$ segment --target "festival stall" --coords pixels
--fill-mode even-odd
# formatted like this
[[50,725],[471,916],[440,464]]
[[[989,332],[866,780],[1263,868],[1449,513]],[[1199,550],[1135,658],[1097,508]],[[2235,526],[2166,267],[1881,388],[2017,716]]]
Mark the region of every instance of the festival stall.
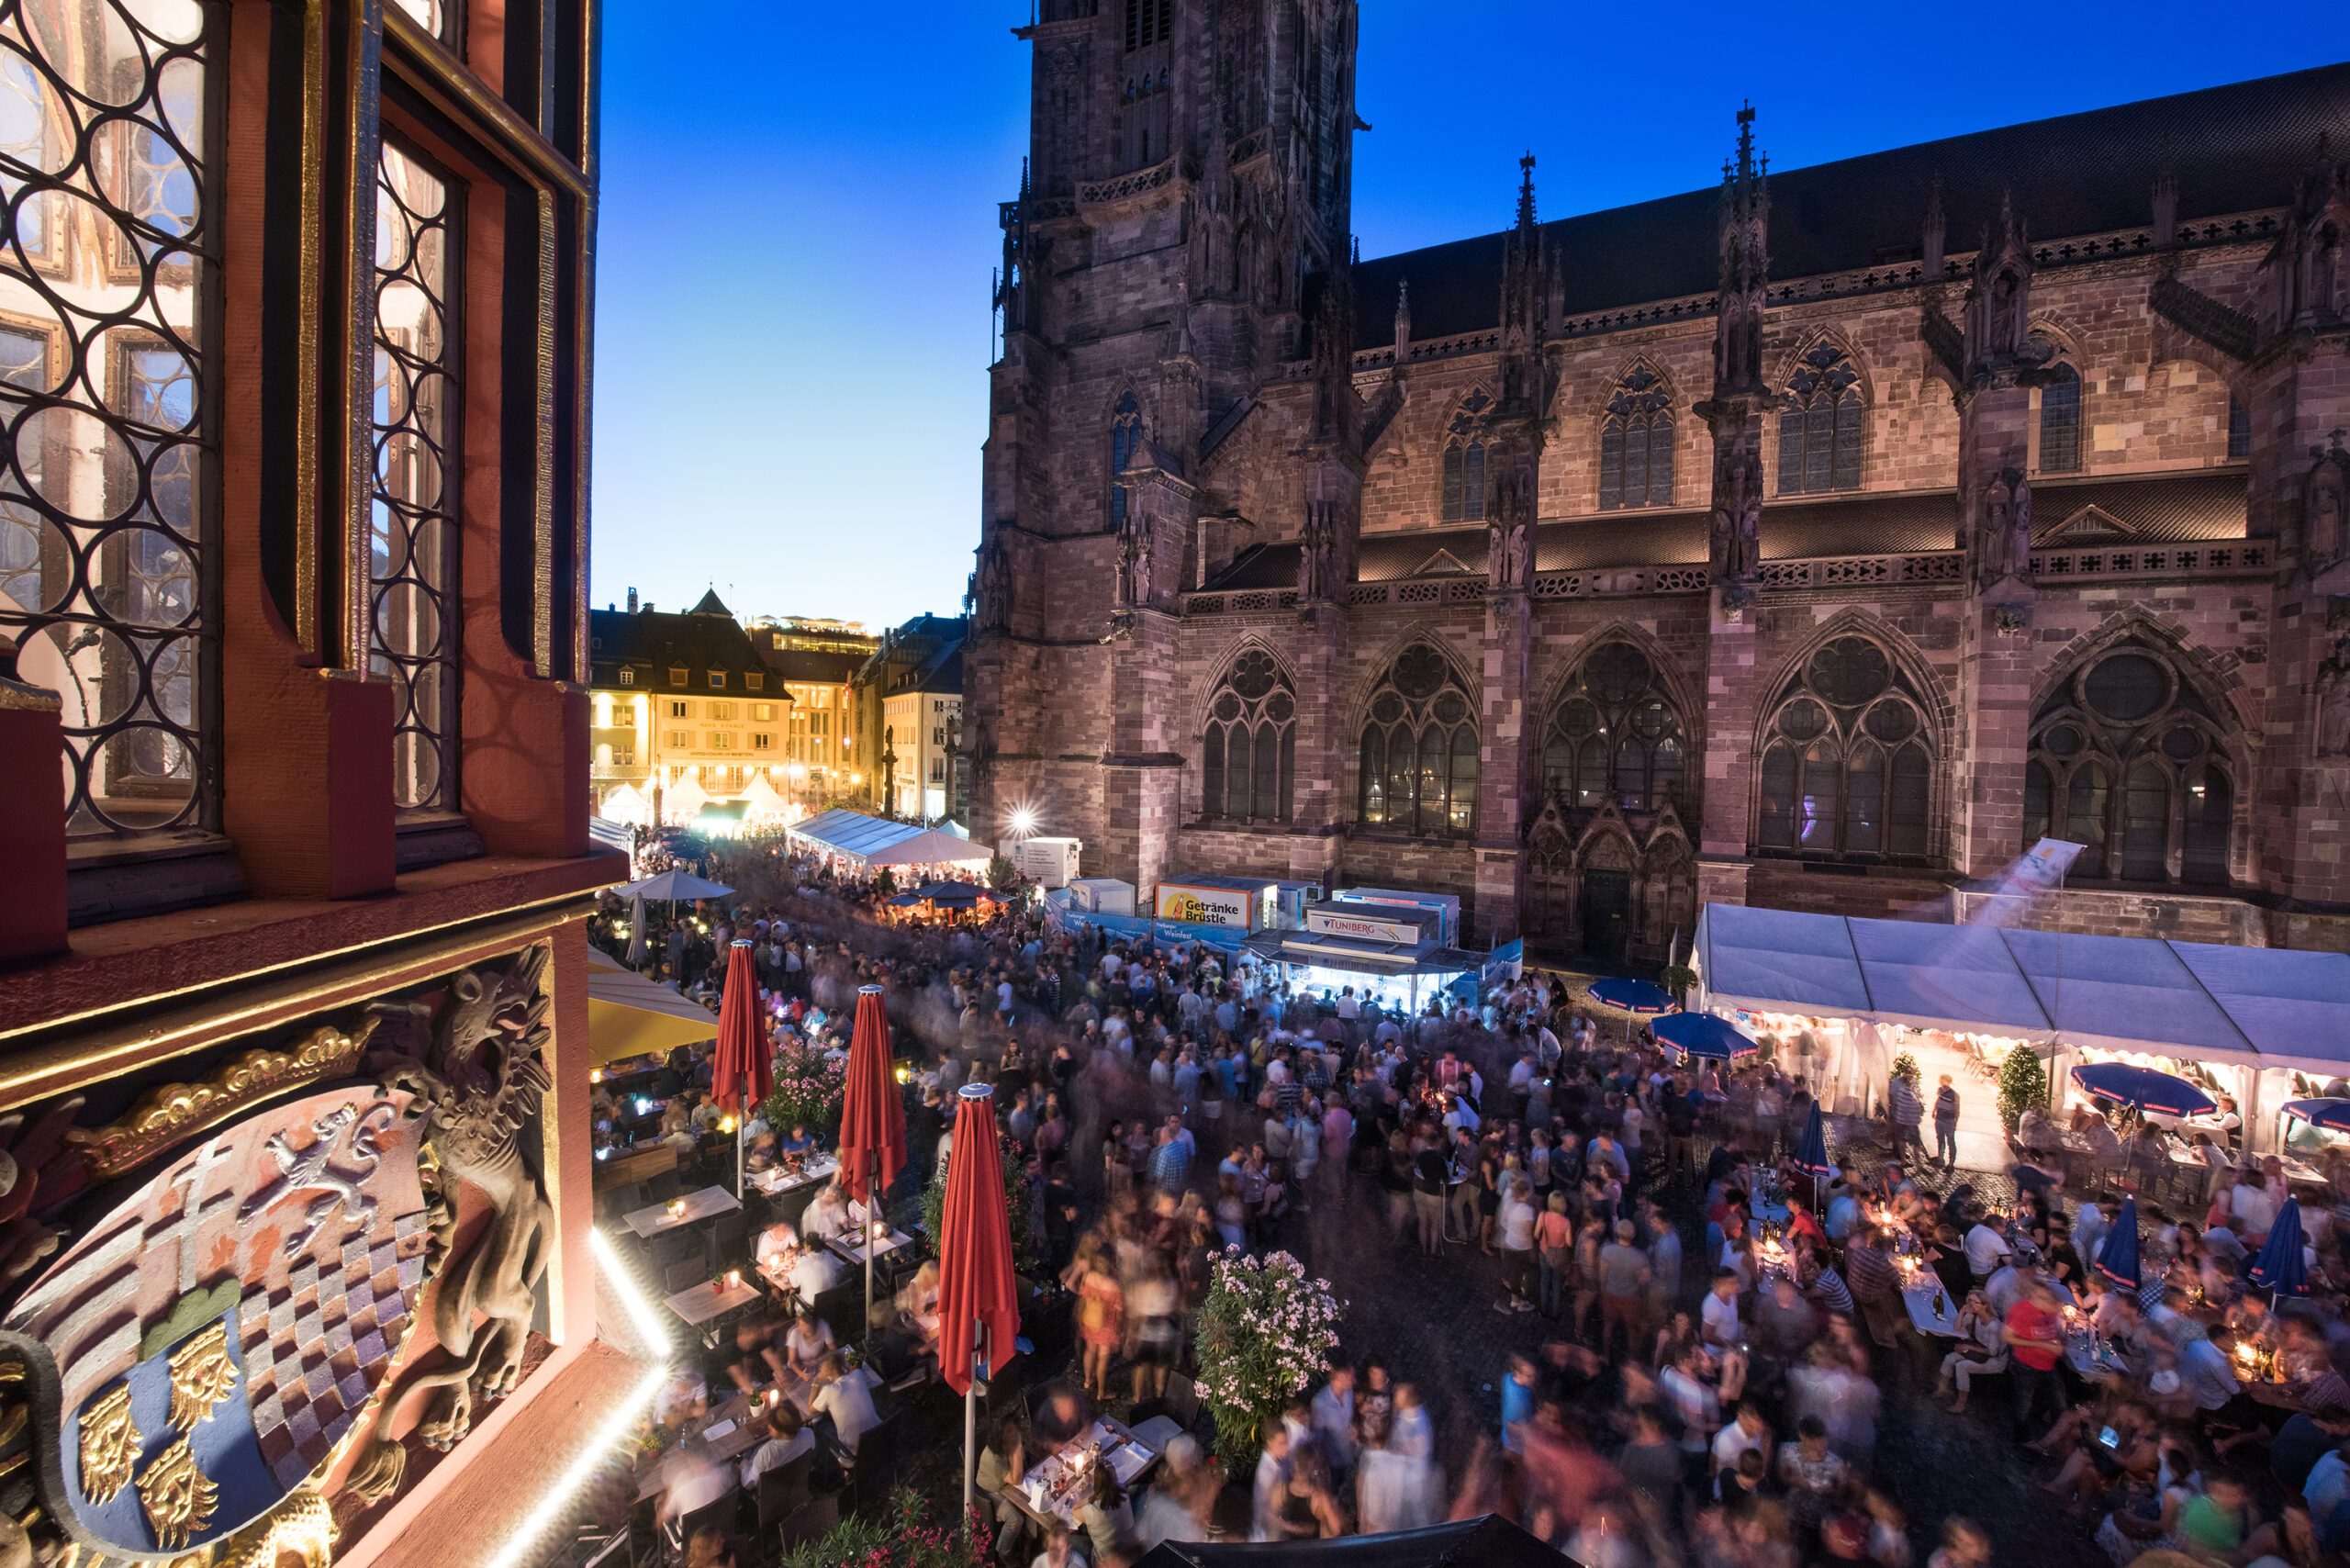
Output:
[[866,875],[886,868],[912,868],[935,870],[941,873],[984,871],[992,852],[952,833],[878,818],[837,807],[787,827],[787,837],[795,847],[853,875]]
[[1882,1093],[1885,1066],[1868,1058],[1867,1034],[1892,1028],[1880,1051],[1947,1041],[1985,1077],[1994,1076],[2009,1050],[2030,1048],[2048,1062],[2058,1113],[2066,1109],[2071,1067],[2114,1060],[2174,1073],[2236,1100],[2253,1148],[2274,1146],[2274,1109],[2311,1082],[2334,1079],[2350,1061],[2350,955],[1862,918],[1709,904],[1700,918],[1692,962],[1699,976],[1695,1003],[1790,1042],[1807,1035],[1811,1049],[1794,1052],[1798,1067],[1841,1097],[1864,1081]]

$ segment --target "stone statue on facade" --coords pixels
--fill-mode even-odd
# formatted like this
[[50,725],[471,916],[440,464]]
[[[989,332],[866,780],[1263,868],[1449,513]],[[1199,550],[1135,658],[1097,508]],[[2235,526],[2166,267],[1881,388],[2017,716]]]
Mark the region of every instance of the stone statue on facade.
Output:
[[1011,576],[1007,550],[1000,539],[990,541],[981,551],[975,586],[976,611],[980,631],[1002,632],[1008,627],[1011,612]]
[[1985,493],[1975,531],[1975,548],[1977,584],[1987,588],[2009,577],[2029,577],[2031,540],[2031,498],[2028,479],[2015,469],[2002,469]]
[[1727,492],[1711,515],[1712,537],[1710,554],[1719,577],[1726,583],[1749,583],[1759,574],[1759,532],[1762,510],[1762,487],[1754,459],[1749,454],[1733,460],[1728,477]]
[[1315,601],[1333,598],[1336,592],[1336,538],[1324,506],[1309,502],[1302,537],[1297,593],[1301,601]]
[[1118,597],[1121,606],[1139,609],[1149,604],[1152,591],[1152,552],[1148,529],[1146,523],[1136,521],[1129,523],[1120,541]]
[[2337,636],[2332,653],[2320,666],[2313,683],[2316,712],[2315,755],[2321,757],[2350,757],[2350,635]]
[[2302,560],[2312,576],[2342,560],[2350,539],[2350,455],[2341,445],[2343,431],[2333,431],[2331,448],[2311,448],[2312,466],[2304,481],[2302,545]]
[[[379,1500],[398,1485],[405,1451],[387,1433],[389,1420],[412,1394],[429,1395],[418,1433],[443,1451],[469,1433],[476,1399],[502,1397],[517,1384],[541,1284],[555,1238],[553,1213],[540,1179],[524,1161],[517,1136],[552,1084],[542,1053],[552,1034],[545,1019],[553,996],[542,984],[550,951],[541,945],[520,955],[503,974],[470,971],[456,976],[438,1001],[386,1007],[367,1060],[385,1087],[408,1090],[424,1105],[423,1140],[439,1173],[429,1193],[428,1273],[437,1278],[430,1321],[442,1356],[407,1364],[383,1392],[348,1484],[363,1496]],[[488,1218],[459,1252],[455,1250],[460,1186],[472,1188],[486,1203]]]

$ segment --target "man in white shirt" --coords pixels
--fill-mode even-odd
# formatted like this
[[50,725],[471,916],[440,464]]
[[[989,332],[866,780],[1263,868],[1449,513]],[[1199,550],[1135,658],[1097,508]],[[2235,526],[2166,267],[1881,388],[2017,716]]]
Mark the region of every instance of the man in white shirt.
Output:
[[1738,1304],[1740,1280],[1734,1270],[1723,1269],[1718,1271],[1701,1309],[1701,1336],[1706,1346],[1718,1350],[1740,1344],[1742,1333]]
[[1290,1477],[1290,1433],[1284,1424],[1267,1430],[1253,1485],[1251,1541],[1263,1542],[1286,1539],[1281,1528],[1280,1512]]
[[742,1466],[742,1482],[745,1489],[756,1489],[760,1477],[770,1471],[779,1469],[814,1448],[813,1432],[800,1424],[796,1409],[787,1403],[778,1404],[767,1417],[768,1438],[752,1451]]
[[1964,1249],[1973,1276],[1978,1281],[1986,1280],[2012,1252],[2008,1240],[2000,1232],[1990,1226],[1986,1220],[1976,1223],[1969,1231],[1964,1240]]
[[794,1262],[788,1277],[789,1284],[802,1303],[812,1305],[819,1295],[835,1286],[839,1281],[839,1267],[828,1252],[820,1248],[811,1248],[801,1252]]
[[1740,1405],[1735,1418],[1721,1428],[1711,1446],[1711,1473],[1718,1478],[1724,1471],[1736,1471],[1745,1451],[1762,1452],[1767,1464],[1771,1456],[1773,1434],[1758,1403],[1750,1400]]
[[840,1449],[853,1458],[862,1434],[878,1424],[878,1417],[872,1401],[867,1380],[871,1374],[862,1368],[846,1372],[837,1357],[827,1357],[822,1375],[831,1379],[822,1383],[811,1401],[811,1414],[830,1417]]
[[763,1270],[777,1257],[798,1249],[799,1238],[792,1226],[786,1222],[778,1221],[760,1232],[755,1249],[755,1258],[758,1266]]

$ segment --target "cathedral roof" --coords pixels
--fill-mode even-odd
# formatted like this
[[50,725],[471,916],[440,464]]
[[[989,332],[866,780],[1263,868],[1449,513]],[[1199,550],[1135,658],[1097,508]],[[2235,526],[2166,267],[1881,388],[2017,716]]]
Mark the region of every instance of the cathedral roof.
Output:
[[[2333,148],[2350,147],[2350,62],[2016,125],[1770,174],[1771,276],[1788,279],[1916,260],[1931,180],[1943,179],[1949,251],[1969,252],[2009,189],[2034,239],[2056,240],[2146,225],[2153,183],[2166,157],[2178,180],[2180,217],[2198,219],[2286,205],[2324,134]],[[1716,187],[1545,223],[1550,251],[1562,258],[1565,312],[1572,316],[1710,292],[1717,285]],[[1504,235],[1498,232],[1357,263],[1353,270],[1359,351],[1392,344],[1398,280],[1408,280],[1414,339],[1424,342],[1496,327]]]
[[[2240,470],[2147,478],[2043,481],[2033,486],[2034,542],[2042,544],[2120,545],[2244,538],[2245,532],[2245,477]],[[1944,551],[1956,548],[1958,511],[1954,490],[1872,494],[1770,502],[1762,515],[1762,553],[1766,561]],[[1549,573],[1637,566],[1702,565],[1708,559],[1708,521],[1702,510],[1617,511],[1542,522],[1538,529],[1536,571]],[[1358,581],[1375,582],[1458,572],[1438,561],[1440,554],[1483,571],[1485,529],[1482,524],[1445,529],[1366,532],[1358,548]],[[1299,546],[1286,543],[1257,546],[1240,555],[1207,587],[1214,590],[1290,588],[1296,584]]]

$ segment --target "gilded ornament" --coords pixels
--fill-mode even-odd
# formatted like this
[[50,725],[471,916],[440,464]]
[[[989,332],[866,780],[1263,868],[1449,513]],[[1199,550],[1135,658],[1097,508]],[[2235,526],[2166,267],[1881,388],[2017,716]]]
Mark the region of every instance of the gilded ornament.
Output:
[[112,1498],[130,1480],[143,1439],[131,1416],[129,1389],[125,1383],[84,1409],[80,1423],[80,1466],[83,1493],[95,1503],[102,1504]]
[[252,1103],[293,1086],[351,1072],[380,1019],[371,1016],[350,1035],[330,1026],[316,1028],[285,1051],[257,1050],[241,1053],[197,1084],[161,1084],[142,1095],[121,1120],[99,1128],[69,1130],[68,1139],[84,1149],[92,1181],[107,1180],[129,1170],[201,1130],[228,1119]]
[[184,1549],[190,1536],[202,1530],[210,1522],[218,1502],[218,1489],[202,1472],[185,1436],[168,1446],[139,1477],[137,1484],[145,1515],[161,1548],[174,1551]]
[[173,1392],[171,1423],[185,1434],[208,1417],[232,1393],[237,1374],[229,1354],[226,1323],[218,1322],[170,1355],[169,1371]]
[[329,1502],[317,1492],[306,1490],[293,1494],[262,1521],[214,1549],[213,1568],[281,1568],[287,1555],[297,1559],[302,1568],[328,1568],[338,1534]]

